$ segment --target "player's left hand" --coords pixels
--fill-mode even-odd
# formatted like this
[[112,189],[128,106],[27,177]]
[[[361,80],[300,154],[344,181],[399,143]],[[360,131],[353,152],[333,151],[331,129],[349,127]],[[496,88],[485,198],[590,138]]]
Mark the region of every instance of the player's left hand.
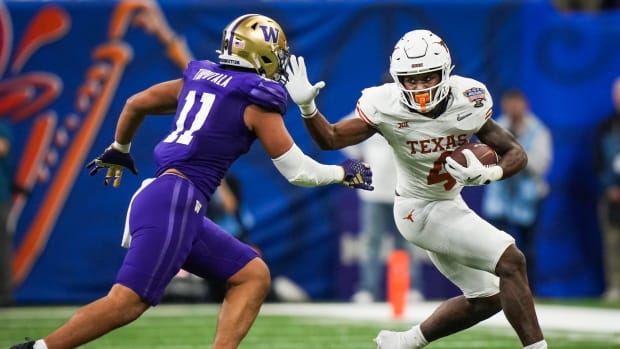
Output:
[[106,168],[107,170],[104,180],[105,185],[112,183],[114,187],[118,187],[120,184],[123,167],[128,169],[135,175],[139,174],[135,166],[134,161],[130,153],[126,153],[116,149],[111,145],[99,156],[90,162],[86,167],[91,170],[90,173],[91,176],[95,175],[100,170]]
[[475,186],[484,185],[500,179],[503,174],[503,170],[499,165],[491,166],[484,166],[474,154],[468,148],[462,152],[467,162],[467,167],[463,166],[450,157],[446,157],[445,169],[458,183],[464,186]]
[[360,189],[372,191],[375,188],[371,185],[372,183],[372,172],[368,164],[358,160],[348,159],[339,165],[343,167],[345,174],[343,179],[342,184],[350,188]]
[[291,55],[287,67],[286,66],[287,80],[285,86],[291,98],[300,108],[303,116],[308,117],[314,116],[317,110],[314,99],[319,93],[320,89],[325,86],[325,81],[320,81],[312,85],[309,81],[307,74],[304,58],[300,56]]

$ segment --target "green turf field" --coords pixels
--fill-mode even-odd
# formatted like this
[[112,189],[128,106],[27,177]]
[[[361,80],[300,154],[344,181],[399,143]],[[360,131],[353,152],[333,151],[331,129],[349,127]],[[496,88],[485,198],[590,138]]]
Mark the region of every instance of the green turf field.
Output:
[[[402,322],[375,322],[348,320],[320,317],[297,317],[261,314],[240,348],[251,349],[346,349],[375,348],[372,339],[381,327],[400,330],[407,328],[409,324]],[[197,304],[199,305],[162,305],[150,310],[142,317],[132,324],[117,330],[83,347],[86,348],[172,348],[176,349],[195,348],[208,348],[208,343],[214,332],[217,307],[213,305]],[[8,347],[25,336],[36,338],[44,335],[62,323],[73,313],[75,307],[27,307],[19,308],[0,309],[0,349]],[[450,348],[485,349],[522,348],[511,330],[506,328],[495,329],[483,327],[471,329],[457,335],[432,343],[428,348]],[[556,331],[552,332],[547,331],[547,339],[550,349],[607,349],[620,348],[620,334],[592,334]]]

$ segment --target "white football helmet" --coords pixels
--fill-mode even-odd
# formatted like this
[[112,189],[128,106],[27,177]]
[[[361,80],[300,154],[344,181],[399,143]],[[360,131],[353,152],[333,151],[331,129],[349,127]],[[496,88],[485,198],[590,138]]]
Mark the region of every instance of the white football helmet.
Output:
[[223,31],[221,49],[216,51],[219,55],[219,60],[221,64],[253,69],[266,78],[278,81],[283,81],[285,74],[285,68],[288,63],[290,55],[285,33],[277,22],[270,18],[259,14],[247,14],[237,18],[227,25]]
[[[417,111],[423,113],[431,111],[448,95],[449,89],[447,83],[451,72],[454,67],[451,62],[451,58],[448,47],[442,39],[428,30],[414,30],[405,34],[397,43],[390,58],[390,73],[397,85],[401,90],[401,99],[404,104]],[[441,71],[441,81],[433,87],[419,90],[407,90],[399,77],[426,73],[432,71]],[[425,99],[418,96],[426,94]],[[419,99],[414,98],[417,94]]]

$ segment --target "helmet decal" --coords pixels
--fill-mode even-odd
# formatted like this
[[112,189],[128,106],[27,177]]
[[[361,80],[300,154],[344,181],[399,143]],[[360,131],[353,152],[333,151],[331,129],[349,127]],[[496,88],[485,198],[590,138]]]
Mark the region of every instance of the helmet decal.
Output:
[[[239,17],[226,27],[228,28],[231,27],[229,31],[229,36],[228,38],[224,38],[224,40],[226,40],[228,44],[233,41],[235,32],[239,25],[243,20],[252,16],[256,16],[253,14],[249,14]],[[228,48],[228,54],[231,54],[232,46],[227,44]],[[226,28],[224,31],[224,36],[226,36]]]
[[223,31],[221,48],[218,52],[220,64],[253,69],[259,74],[269,79],[277,81],[283,81],[285,76],[285,68],[290,55],[286,37],[280,25],[271,18],[257,14],[247,14],[239,17],[232,21]]
[[278,40],[279,33],[279,29],[269,26],[269,27],[265,25],[261,25],[260,27],[263,33],[264,38],[266,42],[270,41],[274,44],[276,44]]

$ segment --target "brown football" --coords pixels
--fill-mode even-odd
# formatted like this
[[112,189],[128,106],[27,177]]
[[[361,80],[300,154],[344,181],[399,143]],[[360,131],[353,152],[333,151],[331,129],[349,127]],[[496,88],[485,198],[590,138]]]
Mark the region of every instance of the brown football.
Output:
[[463,166],[467,166],[466,157],[462,154],[463,150],[468,149],[472,151],[474,155],[478,158],[483,165],[488,166],[497,165],[499,161],[499,156],[492,148],[485,144],[478,142],[471,142],[462,145],[453,150],[450,156],[457,162]]

